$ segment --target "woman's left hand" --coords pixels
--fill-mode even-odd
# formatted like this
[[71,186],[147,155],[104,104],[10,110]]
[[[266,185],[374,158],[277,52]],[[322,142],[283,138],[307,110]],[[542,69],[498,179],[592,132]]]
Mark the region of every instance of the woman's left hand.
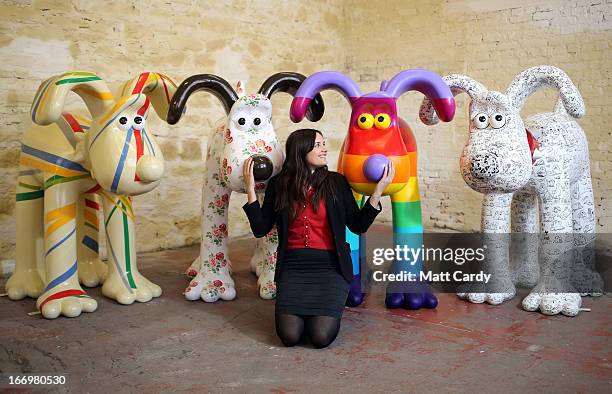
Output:
[[391,161],[388,166],[385,167],[382,178],[378,182],[373,193],[370,198],[370,204],[375,208],[380,210],[379,206],[381,196],[384,191],[392,181],[395,175],[395,167],[393,162]]
[[374,195],[382,196],[382,194],[392,181],[395,175],[395,167],[393,161],[390,161],[388,166],[385,167],[382,178],[378,182],[374,191],[373,194]]

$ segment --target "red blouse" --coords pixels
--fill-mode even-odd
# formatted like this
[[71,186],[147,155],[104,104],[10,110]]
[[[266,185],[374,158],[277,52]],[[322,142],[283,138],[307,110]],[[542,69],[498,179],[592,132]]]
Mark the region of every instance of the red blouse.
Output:
[[[298,207],[298,216],[288,225],[288,234],[287,249],[309,248],[316,249],[332,250],[336,248],[332,233],[327,218],[326,206],[325,201],[321,199],[316,214],[310,201]],[[309,199],[313,196],[314,191],[311,187],[307,194]]]

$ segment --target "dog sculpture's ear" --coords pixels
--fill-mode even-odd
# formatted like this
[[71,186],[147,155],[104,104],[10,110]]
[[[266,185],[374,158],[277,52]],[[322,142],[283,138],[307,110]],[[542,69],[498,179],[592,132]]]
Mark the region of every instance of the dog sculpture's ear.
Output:
[[361,92],[353,80],[349,77],[341,73],[332,71],[322,71],[311,75],[301,84],[292,102],[290,110],[290,117],[293,122],[298,123],[304,118],[306,111],[310,106],[311,102],[317,94],[324,90],[333,89],[344,95],[350,103],[361,96]]
[[[461,93],[466,93],[472,100],[475,95],[486,92],[488,90],[481,83],[465,75],[453,74],[443,77],[442,80],[450,87],[453,97]],[[421,121],[427,125],[433,125],[438,123],[439,119],[429,98],[425,98],[422,103],[419,114]]]
[[157,114],[161,119],[166,120],[170,102],[176,91],[177,87],[173,80],[163,74],[155,72],[143,72],[137,77],[126,81],[122,86],[119,92],[122,97],[138,94],[144,94],[149,98]]
[[66,98],[69,92],[73,91],[82,98],[93,118],[98,118],[104,115],[115,103],[111,92],[104,81],[94,73],[86,72],[69,72],[60,75],[54,76],[48,79],[41,84],[36,94],[31,107],[31,117],[33,122],[40,125],[47,125],[53,123],[58,120],[64,109]]
[[237,94],[227,81],[222,78],[212,74],[197,74],[189,77],[182,82],[173,96],[171,100],[168,112],[167,121],[170,124],[176,124],[180,119],[185,109],[186,102],[192,93],[203,90],[211,93],[219,99],[223,105],[227,115],[238,98]]
[[566,111],[573,117],[578,118],[583,116],[585,112],[585,106],[582,98],[579,92],[567,74],[557,67],[551,66],[538,66],[527,69],[516,76],[507,89],[506,94],[515,108],[520,111],[530,95],[542,88],[547,87],[553,88],[559,90],[559,97]]
[[406,92],[415,90],[420,92],[425,95],[435,112],[437,117],[445,122],[449,122],[453,119],[455,112],[455,103],[454,96],[449,88],[441,77],[437,74],[431,71],[422,69],[410,69],[401,71],[390,80],[381,84],[381,90],[393,97],[398,98]]
[[[268,97],[269,98],[277,92],[284,92],[289,94],[294,97],[299,88],[306,79],[304,75],[298,73],[288,72],[280,72],[269,77],[262,85],[259,91],[259,93]],[[311,121],[315,122],[321,119],[324,113],[324,103],[321,95],[317,93],[311,101],[306,113],[306,117]]]

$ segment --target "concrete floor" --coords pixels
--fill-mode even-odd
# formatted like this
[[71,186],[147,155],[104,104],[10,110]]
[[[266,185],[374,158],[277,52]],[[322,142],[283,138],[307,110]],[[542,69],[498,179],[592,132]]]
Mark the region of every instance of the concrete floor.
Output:
[[[612,301],[609,296],[584,300],[584,307],[593,309],[574,318],[559,316],[549,317],[520,310],[521,296],[501,306],[475,305],[457,299],[454,295],[441,294],[439,307],[432,311],[385,310],[381,296],[372,295],[362,307],[345,310],[339,337],[329,349],[319,350],[306,346],[283,348],[274,333],[274,302],[261,300],[258,296],[255,277],[247,267],[254,245],[254,239],[238,239],[230,242],[230,256],[234,264],[238,295],[236,301],[211,304],[185,301],[181,294],[188,282],[181,274],[198,253],[198,247],[139,254],[139,267],[145,275],[163,288],[163,296],[149,303],[122,306],[102,297],[99,288],[88,290],[99,302],[98,311],[75,319],[61,318],[51,321],[26,313],[35,310],[35,300],[15,302],[0,298],[0,372],[55,373],[67,374],[68,384],[53,391],[82,393],[165,392],[437,392],[612,392]],[[374,226],[372,236],[382,237],[390,230],[382,226]]]

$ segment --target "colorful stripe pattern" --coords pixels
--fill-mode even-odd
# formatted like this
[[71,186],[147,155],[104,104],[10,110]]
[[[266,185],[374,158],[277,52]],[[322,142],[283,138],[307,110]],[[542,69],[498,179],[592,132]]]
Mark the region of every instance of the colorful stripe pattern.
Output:
[[[115,195],[133,142],[137,160],[148,152],[155,156],[154,139],[137,123],[125,134],[125,139],[113,162],[119,159],[112,184],[112,194],[96,185],[77,197],[83,201],[82,205],[72,200],[76,191],[71,182],[86,180],[92,184],[90,171],[70,156],[50,152],[23,143],[21,149],[19,183],[16,198],[18,202],[36,200],[44,197],[46,192],[54,195],[49,200],[50,207],[45,202],[44,233],[46,247],[45,260],[48,282],[37,304],[41,311],[48,302],[68,297],[89,298],[78,284],[75,238],[78,232],[82,248],[80,252],[97,254],[99,247],[97,237],[100,226],[98,219],[100,205],[90,193],[96,193],[111,202],[105,228],[113,261],[127,289],[133,293],[136,288],[135,275],[136,268],[130,240],[132,233],[134,214],[130,197]],[[116,101],[104,82],[96,74],[84,72],[71,72],[50,78],[41,84],[32,103],[31,112],[32,121],[40,125],[55,123],[72,146],[76,147],[80,139],[77,133],[94,132],[90,136],[88,150],[118,117],[128,109],[131,117],[135,113],[146,119],[150,103],[165,118],[169,102],[177,86],[167,77],[158,73],[144,73],[126,84],[121,98]],[[67,112],[59,112],[69,91],[77,93],[85,102],[93,117],[93,121]],[[78,218],[84,227],[76,229],[77,209],[83,209]],[[99,147],[103,157],[113,145],[106,147]]]
[[78,163],[69,160],[51,153],[39,150],[29,146],[22,144],[22,154],[21,158],[22,164],[50,173],[70,177],[85,174],[89,174],[88,170]]
[[[125,212],[122,212],[122,217],[124,233],[124,239],[125,261],[125,271],[127,279],[131,289],[136,289],[136,285],[133,278],[132,272],[130,251],[129,232],[129,228],[128,217]],[[121,205],[126,208],[125,204],[122,201]],[[130,212],[131,210],[131,204],[130,206]]]
[[84,132],[84,130],[89,128],[89,126],[87,125],[83,125],[77,120],[75,116],[67,112],[63,112],[65,113],[62,113],[62,119],[69,127],[71,132],[74,133],[80,133]]
[[[42,115],[46,115],[47,108],[45,105],[50,94],[56,89],[62,88],[67,90],[73,90],[82,96],[85,101],[91,103],[94,99],[99,108],[99,103],[113,100],[112,94],[107,88],[100,77],[93,73],[87,72],[69,72],[49,79],[41,85],[34,99],[31,110],[31,118],[34,123],[38,123],[37,121]],[[99,86],[94,86],[89,83],[99,81]],[[60,113],[55,116],[59,117]]]
[[158,88],[160,83],[163,90],[165,99],[169,103],[171,99],[171,95],[168,86],[172,86],[172,90],[176,90],[176,84],[169,78],[163,74],[155,72],[142,72],[139,77],[134,80],[127,82],[122,89],[122,96],[126,96],[130,90],[132,95],[142,93],[145,89],[152,91]]
[[[46,277],[46,286],[37,303],[40,311],[50,302],[68,297],[91,298],[79,287],[77,254],[86,253],[98,253],[97,235],[100,229],[98,218],[100,205],[91,193],[97,193],[111,202],[105,229],[113,262],[130,292],[134,293],[136,268],[130,237],[132,233],[134,214],[130,197],[113,195],[96,185],[77,197],[75,188],[92,184],[90,171],[70,156],[23,143],[21,150],[19,180],[16,198],[17,202],[39,200],[47,193],[51,198],[45,204],[44,224]],[[150,104],[154,105],[160,114],[165,117],[170,99],[177,87],[168,77],[157,73],[144,73],[128,83],[122,98],[116,102],[103,80],[93,73],[81,72],[71,72],[50,78],[41,84],[32,103],[31,118],[33,122],[40,125],[55,124],[70,144],[76,148],[80,139],[77,133],[94,132],[88,139],[90,145],[85,149],[90,149],[104,131],[124,112],[129,109],[130,117],[135,113],[145,118]],[[125,135],[125,139],[113,162],[120,158],[115,174],[112,193],[116,193],[131,143],[134,143],[137,161],[148,152],[155,155],[154,141],[144,128],[135,123],[133,128]],[[77,93],[85,102],[93,117],[93,121],[67,112],[60,112],[67,95],[71,90]],[[111,145],[106,147],[99,147],[104,161],[104,155],[115,146]],[[77,232],[83,249],[74,250]],[[77,209],[82,209],[82,215],[78,215],[79,226],[77,230]],[[83,201],[82,205],[73,200],[75,196]],[[78,182],[78,187],[70,182]]]
[[76,203],[72,203],[55,209],[50,211],[46,213],[45,218],[46,231],[45,232],[45,238],[47,238],[53,233],[62,227],[66,224],[75,219],[76,215]]
[[[25,201],[42,198],[45,190],[54,185],[89,178],[89,171],[80,164],[54,154],[47,152],[22,144],[21,151],[20,163],[25,170],[20,171],[19,175],[20,179],[18,184],[21,188],[33,191],[19,192],[16,195],[16,201]],[[76,140],[73,133],[82,133],[89,128],[90,121],[85,118],[65,112],[62,116],[56,123],[60,128],[68,140],[74,145],[76,145]],[[42,173],[43,171],[54,174],[41,185],[35,185],[31,184],[32,180],[23,178]]]
[[130,128],[127,132],[125,139],[123,148],[120,157],[114,176],[111,186],[111,192],[116,193],[127,156],[130,146],[131,139],[133,132],[133,128]]
[[[167,77],[159,73],[144,72],[136,79],[125,84],[122,90],[123,97],[117,103],[99,122],[104,125],[91,140],[90,149],[99,138],[118,117],[127,109],[139,101],[141,96],[145,91],[151,92],[159,88],[163,88],[163,97],[168,105],[171,98],[169,87],[170,84],[174,90],[176,85]],[[137,128],[137,125],[133,125],[126,133],[123,146],[111,184],[110,191],[116,193],[118,189],[132,142],[132,138],[135,145],[136,157],[136,163],[145,153],[145,145],[149,151],[149,154],[155,156],[155,150],[145,128]],[[147,118],[150,101],[149,97],[145,95],[145,103],[136,111],[137,115]],[[139,181],[138,175],[134,174],[134,181]],[[129,96],[125,94],[129,92]]]
[[[74,202],[46,210],[44,217],[44,234],[46,247],[45,259],[47,273],[54,273],[55,277],[47,278],[48,282],[38,303],[38,309],[42,310],[48,302],[68,297],[90,298],[81,288],[66,288],[78,286],[77,269],[77,260],[66,266],[66,258],[71,255],[67,248],[71,248],[76,232],[76,221],[77,206]],[[36,123],[40,120],[42,124],[55,118],[55,123],[70,144],[76,146],[75,133],[82,133],[89,129],[90,120],[66,112],[55,114],[49,111],[56,111],[58,107],[48,100],[62,100],[71,89],[85,96],[94,96],[96,101],[112,100],[111,92],[106,92],[104,83],[91,87],[79,84],[102,80],[93,73],[72,72],[49,79],[42,84],[33,102],[31,113],[32,121]],[[79,163],[62,156],[24,144],[21,147],[19,189],[15,199],[20,202],[44,197],[46,190],[55,187],[62,187],[71,182],[90,178],[90,172]],[[95,104],[84,97],[85,101],[100,108],[100,104]],[[40,174],[46,174],[46,179],[39,179]]]
[[[130,235],[130,220],[134,221],[134,217],[131,199],[124,196],[117,196],[116,200],[103,191],[102,196],[114,205],[105,220],[105,229],[109,228],[109,223],[113,218],[116,213],[121,215],[121,223],[123,230],[123,248],[125,255],[123,260],[118,260],[116,252],[120,251],[117,249],[112,238],[106,230],[107,241],[112,259],[116,269],[119,274],[126,289],[132,292],[137,288],[133,277],[129,235]],[[121,265],[122,261],[124,264],[123,268]]]
[[[59,156],[39,150],[22,143],[20,162],[21,168],[29,168],[29,172],[23,172],[20,176],[19,187],[31,190],[26,192],[18,192],[16,195],[17,202],[43,198],[45,190],[55,185],[90,178],[89,171],[80,164]],[[42,171],[53,175],[44,181],[43,185],[40,186],[27,183],[21,177],[33,175],[32,170]]]
[[[140,158],[144,155],[144,147],[141,132],[144,132],[144,128],[138,129],[132,128],[134,135],[135,142],[136,146],[136,164]],[[150,101],[147,96],[145,103],[136,113],[141,116],[145,116],[149,106]],[[134,181],[140,181],[138,176],[135,172]]]
[[84,225],[90,228],[95,231],[99,231],[99,223],[98,216],[97,212],[98,212],[100,208],[98,203],[92,200],[85,198],[85,206],[83,211]]
[[17,193],[16,196],[16,201],[18,202],[32,200],[38,199],[44,197],[44,190],[40,190],[29,192],[25,192]]
[[99,248],[98,242],[94,239],[86,235],[83,238],[82,243],[94,252],[98,254]]
[[72,289],[68,290],[65,290],[51,295],[44,300],[37,308],[42,311],[45,304],[51,301],[68,297],[87,298],[92,298],[86,294],[85,291],[78,289]]
[[94,253],[98,255],[99,247],[97,239],[99,229],[99,223],[98,214],[100,207],[99,203],[95,199],[95,195],[90,194],[86,194],[83,196],[82,215],[81,220],[84,227],[83,230],[84,234],[81,240],[82,245],[83,245]]
[[49,255],[52,251],[56,249],[61,245],[74,234],[75,234],[76,230],[76,227],[74,227],[66,236],[56,243],[46,252],[45,256]]
[[[57,287],[71,280],[79,282],[76,278],[78,265],[76,260],[67,270],[52,280],[43,291],[43,293],[51,292]],[[91,298],[81,289],[69,289],[56,292],[49,295],[41,302],[38,305],[38,310],[42,311],[44,307],[48,302],[68,297],[87,298]]]
[[65,272],[51,281],[44,290],[43,292],[46,292],[52,289],[62,283],[68,280],[69,278],[77,273],[77,261],[74,261],[73,265]]
[[[404,122],[400,121],[401,128],[398,133],[402,136],[402,149],[394,146],[394,155],[385,155],[395,163],[396,173],[393,181],[385,191],[385,195],[390,195],[392,208],[394,245],[402,247],[406,245],[410,248],[420,248],[422,244],[422,235],[423,229],[420,197],[418,186],[416,141],[410,129],[406,127]],[[370,155],[354,154],[352,149],[343,149],[341,153],[338,166],[347,178],[351,187],[362,195],[355,198],[362,207],[366,200],[365,196],[373,193],[376,184],[368,180],[363,173],[363,165]],[[354,274],[359,273],[361,264],[364,258],[365,235],[357,235],[347,230],[347,241],[351,246]],[[396,262],[393,269],[417,273],[422,269],[422,260],[414,262]],[[361,140],[357,143],[363,152],[365,141]],[[371,153],[385,153],[374,149]],[[405,153],[398,155],[401,151]]]
[[78,141],[75,135],[77,133],[83,133],[90,128],[90,120],[67,112],[61,114],[59,119],[55,122],[71,145],[76,148],[77,143]]
[[35,97],[31,110],[31,118],[33,123],[36,123],[36,117],[39,109],[46,99],[49,92],[49,86],[51,86],[53,81],[53,77],[43,83],[39,89]]
[[[144,145],[143,147],[141,132],[145,132],[145,129],[136,129],[132,127],[127,131],[123,148],[121,154],[114,176],[111,186],[111,192],[116,193],[121,177],[130,147],[132,135],[135,135],[136,145],[136,160],[137,162],[144,153]],[[137,111],[137,115],[144,116],[148,109],[150,101],[147,97],[142,107]],[[139,179],[135,174],[135,182]]]
[[[45,254],[45,259],[47,264],[52,264],[54,260],[61,258],[61,254],[54,257],[53,252],[60,252],[62,247],[76,232],[76,227],[75,223],[77,206],[76,203],[70,203],[46,212],[45,217],[45,239],[48,240],[53,236],[60,239],[51,245]],[[65,271],[49,281],[42,294],[51,293],[38,305],[39,311],[50,301],[72,296],[85,298],[89,297],[82,289],[73,289],[63,290],[53,293],[54,289],[68,282],[78,283],[77,274],[77,261],[75,260]],[[56,237],[56,234],[63,230],[66,232],[63,236]]]

